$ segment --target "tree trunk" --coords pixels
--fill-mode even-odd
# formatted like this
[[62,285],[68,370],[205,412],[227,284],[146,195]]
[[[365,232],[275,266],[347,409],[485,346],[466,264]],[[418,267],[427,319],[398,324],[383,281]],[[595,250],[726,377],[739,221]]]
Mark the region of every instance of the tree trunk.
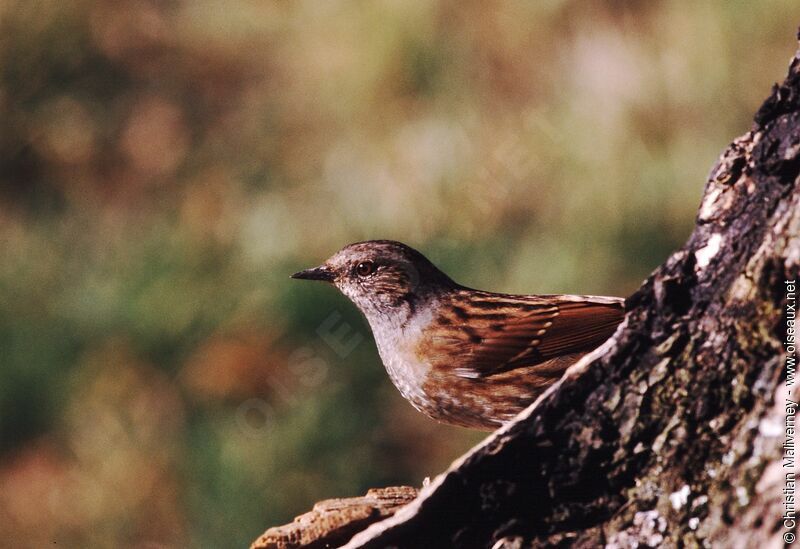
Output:
[[564,378],[512,423],[487,438],[392,517],[376,523],[356,535],[346,547],[418,547],[667,546],[779,547],[797,531],[788,516],[793,508],[794,473],[794,405],[798,391],[786,359],[794,356],[794,287],[800,268],[800,55],[798,51],[783,85],[777,86],[756,115],[752,129],[731,144],[711,171],[693,233],[684,247],[669,258],[628,301],[626,320],[608,342],[572,367]]

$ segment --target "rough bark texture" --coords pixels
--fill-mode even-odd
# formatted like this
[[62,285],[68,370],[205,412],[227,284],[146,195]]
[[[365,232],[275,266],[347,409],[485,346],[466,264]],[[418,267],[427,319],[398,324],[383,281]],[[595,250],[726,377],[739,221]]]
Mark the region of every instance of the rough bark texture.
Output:
[[355,534],[371,524],[394,514],[398,509],[412,501],[417,495],[416,488],[404,486],[369,490],[365,496],[360,497],[331,499],[318,502],[311,511],[298,516],[291,524],[270,528],[251,545],[251,549],[290,549],[300,547],[308,549],[334,547],[344,544]]
[[784,363],[786,279],[796,279],[800,271],[800,51],[784,83],[776,88],[757,114],[751,131],[732,142],[711,171],[692,236],[629,300],[626,321],[608,342],[573,366],[564,378],[515,421],[489,437],[421,492],[420,496],[389,519],[376,523],[354,537],[346,547],[428,547],[659,546],[782,547],[783,482],[785,470],[781,466],[786,390]]

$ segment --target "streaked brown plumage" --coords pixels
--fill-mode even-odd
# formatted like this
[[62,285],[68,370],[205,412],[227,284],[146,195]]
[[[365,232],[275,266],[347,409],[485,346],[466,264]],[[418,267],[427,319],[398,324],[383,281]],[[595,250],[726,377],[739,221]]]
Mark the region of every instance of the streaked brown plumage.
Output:
[[365,315],[373,332],[382,359],[392,380],[403,395],[419,410],[439,421],[479,429],[494,429],[515,416],[561,376],[566,368],[610,337],[624,316],[624,299],[611,297],[564,295],[508,295],[469,289],[454,282],[417,251],[401,243],[390,241],[369,241],[349,245],[330,258],[323,266],[297,273],[292,277],[330,281],[351,299]]

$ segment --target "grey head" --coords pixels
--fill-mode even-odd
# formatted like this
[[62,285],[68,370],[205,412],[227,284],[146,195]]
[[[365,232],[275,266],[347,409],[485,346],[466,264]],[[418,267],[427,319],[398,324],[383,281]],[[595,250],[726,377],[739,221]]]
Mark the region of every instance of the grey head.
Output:
[[443,273],[419,252],[402,243],[388,240],[374,240],[350,244],[331,256],[323,265],[293,274],[291,278],[326,281],[332,283],[360,309],[370,321],[378,317],[401,316],[407,318],[415,313],[418,308],[428,301],[459,286]]

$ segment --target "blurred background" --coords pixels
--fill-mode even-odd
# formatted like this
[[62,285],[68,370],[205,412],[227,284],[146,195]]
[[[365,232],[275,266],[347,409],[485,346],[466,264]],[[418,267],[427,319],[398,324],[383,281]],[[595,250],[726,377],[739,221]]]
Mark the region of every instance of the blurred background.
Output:
[[383,371],[365,322],[331,287],[289,280],[290,272],[317,264],[348,242],[372,238],[395,238],[418,248],[462,284],[496,291],[627,295],[690,234],[706,174],[727,143],[742,133],[795,50],[800,4],[793,0],[760,2],[642,2],[555,0],[537,2],[309,1],[0,1],[0,539],[12,546],[241,546],[326,497],[357,495],[374,485],[413,484],[441,471],[482,435],[433,423],[402,401]]

